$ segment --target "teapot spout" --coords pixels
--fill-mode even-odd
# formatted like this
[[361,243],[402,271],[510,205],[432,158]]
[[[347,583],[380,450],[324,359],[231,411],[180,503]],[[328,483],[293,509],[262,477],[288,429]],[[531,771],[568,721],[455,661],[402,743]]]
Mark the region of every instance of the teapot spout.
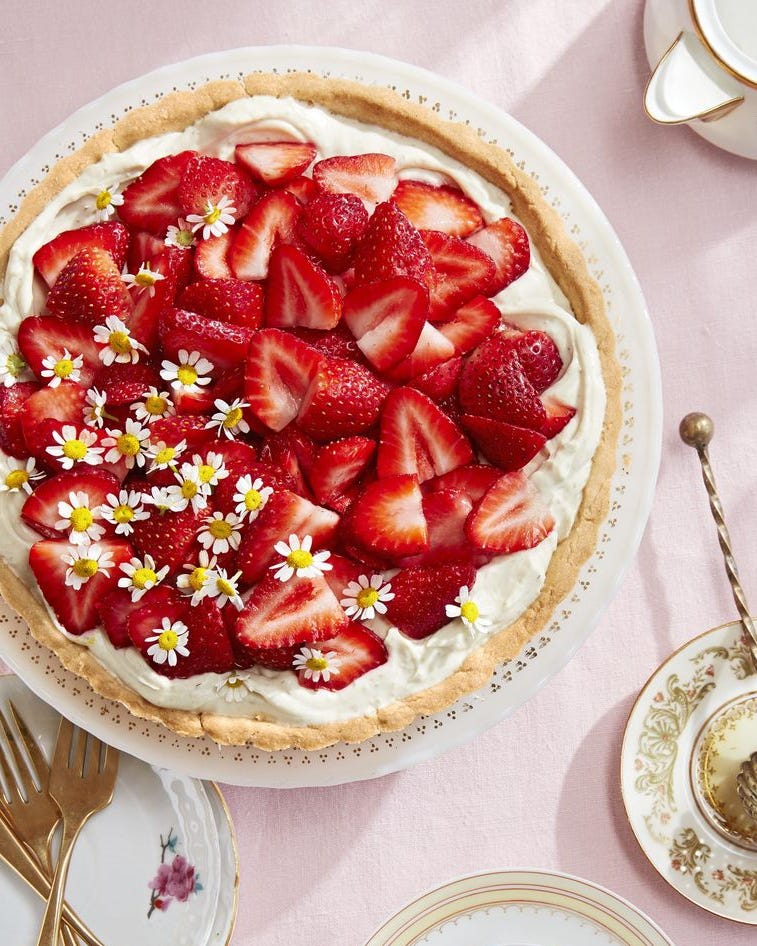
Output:
[[706,48],[695,34],[684,31],[677,38],[658,63],[647,85],[644,100],[644,107],[647,114],[653,121],[667,125],[687,123],[695,119],[713,121],[723,117],[743,103],[744,97],[736,80],[719,67]]

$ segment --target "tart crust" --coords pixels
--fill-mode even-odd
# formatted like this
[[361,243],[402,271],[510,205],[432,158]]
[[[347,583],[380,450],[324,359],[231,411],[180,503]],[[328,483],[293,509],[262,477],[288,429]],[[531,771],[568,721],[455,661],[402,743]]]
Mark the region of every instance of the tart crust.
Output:
[[131,111],[110,129],[98,132],[73,154],[59,161],[45,178],[25,198],[14,218],[0,232],[0,280],[4,276],[11,246],[52,197],[105,154],[125,149],[139,140],[169,131],[178,131],[235,99],[258,95],[293,98],[360,122],[374,124],[429,144],[460,161],[506,193],[550,273],[568,299],[578,320],[590,326],[596,339],[607,397],[603,431],[573,527],[552,556],[541,593],[519,618],[469,655],[461,667],[440,683],[362,717],[321,725],[293,726],[261,719],[164,708],[150,703],[105,669],[85,647],[65,637],[54,624],[35,589],[28,587],[0,557],[0,593],[28,624],[33,637],[56,653],[64,667],[85,678],[97,693],[121,702],[136,716],[156,721],[179,734],[196,737],[206,735],[221,744],[251,743],[264,750],[323,748],[336,742],[359,743],[379,733],[403,729],[419,715],[437,712],[487,683],[496,665],[516,656],[525,644],[544,627],[555,606],[571,589],[582,565],[595,547],[599,526],[608,509],[611,477],[615,466],[615,448],[621,421],[621,370],[614,353],[614,338],[600,289],[590,275],[581,252],[566,233],[560,216],[546,203],[533,179],[515,165],[503,148],[484,142],[470,126],[449,121],[387,89],[303,73],[277,74],[252,73],[241,82],[217,80],[191,92],[172,92],[153,104]]

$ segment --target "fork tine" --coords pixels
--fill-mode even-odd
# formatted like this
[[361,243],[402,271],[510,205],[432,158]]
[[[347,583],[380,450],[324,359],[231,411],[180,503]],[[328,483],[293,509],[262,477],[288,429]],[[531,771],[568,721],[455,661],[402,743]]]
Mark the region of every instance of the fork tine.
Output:
[[69,720],[62,716],[60,721],[53,759],[51,765],[51,770],[56,769],[60,770],[68,768],[72,742],[75,727]]
[[120,756],[119,751],[106,744],[104,757],[101,772],[104,777],[114,780],[117,774]]
[[80,776],[84,775],[84,768],[85,756],[88,740],[88,734],[83,730],[77,728],[77,736],[78,740],[77,744],[72,768],[74,773]]
[[49,775],[49,765],[39,745],[36,740],[32,735],[25,722],[16,709],[12,701],[8,700],[8,705],[13,719],[27,751],[36,771],[37,776],[44,791]]
[[15,777],[6,758],[5,749],[0,741],[0,769],[6,786],[6,790],[0,793],[4,798],[6,805],[12,805],[16,800],[23,805],[24,801],[18,789]]
[[1,726],[15,763],[17,774],[17,782],[20,781],[28,797],[33,793],[37,793],[39,790],[35,784],[26,762],[20,750],[17,738],[9,726],[4,714],[0,711],[0,726]]

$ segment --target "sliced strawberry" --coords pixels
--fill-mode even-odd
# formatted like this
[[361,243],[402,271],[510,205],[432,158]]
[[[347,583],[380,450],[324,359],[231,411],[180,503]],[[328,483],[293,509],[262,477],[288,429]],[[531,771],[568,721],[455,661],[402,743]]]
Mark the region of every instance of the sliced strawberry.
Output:
[[530,264],[530,246],[527,233],[521,225],[510,218],[504,218],[490,224],[470,235],[468,241],[481,250],[494,261],[496,271],[489,284],[482,291],[484,295],[493,296],[512,283],[526,272]]
[[302,644],[295,644],[287,647],[239,647],[240,655],[239,663],[243,666],[257,665],[272,670],[293,670],[295,657],[300,653]]
[[[240,363],[235,367],[225,371],[210,384],[196,391],[173,390],[171,396],[179,414],[198,414],[214,411],[216,399],[221,399],[229,403],[235,399],[241,397],[244,384],[244,364]],[[245,408],[243,412],[246,420],[254,425],[257,423]]]
[[145,391],[152,387],[159,387],[162,383],[158,373],[150,366],[142,362],[121,364],[117,362],[108,367],[102,367],[99,373],[94,377],[94,387],[106,394],[106,400],[109,405],[116,406],[129,405],[141,399]]
[[184,439],[190,447],[203,446],[215,438],[214,430],[207,428],[207,418],[201,415],[185,414],[180,416],[169,416],[153,422],[150,427],[150,437],[153,442],[163,441],[172,447]]
[[352,435],[365,431],[377,422],[389,387],[367,369],[356,363],[345,359],[322,357],[316,372],[303,400],[297,420],[303,430],[315,439],[323,441]]
[[281,244],[273,249],[270,259],[265,301],[265,321],[267,326],[282,328],[301,327],[326,330],[334,327],[340,319],[342,306],[341,294],[335,280],[295,246]]
[[537,330],[524,331],[516,326],[506,324],[502,332],[502,346],[508,344],[517,352],[525,374],[538,394],[542,393],[556,381],[562,371],[563,363],[558,349],[552,338],[545,333]]
[[308,203],[298,222],[298,234],[305,244],[317,254],[329,272],[340,273],[349,267],[357,241],[362,237],[368,224],[369,215],[361,199],[353,194],[341,194],[323,193],[316,196]]
[[296,224],[301,208],[296,198],[289,192],[283,190],[267,193],[255,204],[241,227],[236,231],[228,253],[228,261],[233,275],[238,279],[255,280],[264,279],[267,275],[270,256],[275,245],[293,241]]
[[108,315],[115,315],[121,318],[127,318],[132,308],[132,299],[121,277],[121,273],[109,252],[101,247],[89,247],[74,255],[60,272],[47,298],[47,308],[50,313],[61,318],[82,322],[93,327],[103,323]]
[[504,475],[490,487],[466,523],[466,533],[471,541],[481,549],[499,554],[507,554],[535,547],[551,532],[555,525],[555,520],[536,489],[522,472],[512,472]]
[[322,575],[311,578],[293,577],[282,583],[271,574],[266,576],[255,589],[237,619],[234,633],[242,647],[261,648],[282,648],[305,642],[310,643],[335,637],[350,623]]
[[148,291],[135,291],[134,308],[127,321],[128,327],[135,338],[151,351],[158,345],[158,329],[161,318],[173,305],[177,291],[186,275],[185,269],[188,265],[186,251],[164,246],[163,251],[149,261],[152,271],[165,277],[156,282],[152,293]]
[[473,458],[473,452],[465,436],[431,399],[413,388],[402,387],[392,391],[386,399],[381,419],[381,430],[377,461],[378,477],[393,477],[403,474],[414,474],[421,483],[470,462]]
[[262,479],[264,486],[272,487],[274,491],[297,491],[298,485],[286,471],[275,465],[264,460],[258,460],[254,462],[245,463],[243,467],[227,463],[227,467],[230,471],[230,475],[220,481],[213,493],[214,507],[224,513],[233,512],[236,506],[233,495],[239,491],[236,484],[241,476],[249,475],[253,482],[258,478]]
[[453,345],[458,354],[463,355],[472,351],[494,332],[501,323],[501,313],[495,304],[489,299],[483,296],[478,296],[456,310],[452,318],[437,326],[439,330]]
[[496,332],[480,345],[467,360],[461,375],[458,392],[460,403],[465,413],[500,421],[539,431],[543,430],[546,420],[546,413],[537,393],[528,379],[517,352],[512,346],[507,336]]
[[547,416],[547,421],[544,429],[544,433],[547,439],[550,439],[558,434],[576,414],[576,408],[564,404],[556,399],[544,397],[542,400]]
[[505,473],[521,469],[537,455],[546,442],[546,437],[539,432],[507,423],[465,414],[460,421],[479,452],[485,459]]
[[170,613],[169,609],[181,607],[183,600],[181,595],[172,587],[162,584],[149,590],[137,601],[133,601],[130,592],[124,589],[118,588],[110,592],[97,602],[97,609],[102,625],[112,644],[118,649],[130,647],[133,643],[128,631],[128,621],[131,614],[143,607],[154,607],[166,615]]
[[338,194],[355,194],[370,206],[388,200],[396,186],[396,161],[383,153],[367,153],[353,156],[337,156],[325,159],[316,163],[313,168],[313,179],[325,191]]
[[404,558],[398,563],[403,567],[419,565],[429,565],[470,563],[478,568],[492,557],[484,553],[471,543],[465,534],[465,523],[473,508],[473,501],[464,493],[457,490],[442,489],[426,494],[423,498],[423,512],[428,525],[429,537],[429,548],[420,555]]
[[181,349],[188,352],[197,351],[211,362],[216,374],[232,368],[244,361],[249,343],[254,333],[252,329],[213,319],[180,309],[170,308],[161,317],[158,328],[164,353],[169,359],[176,359]]
[[448,185],[433,185],[417,180],[404,179],[399,182],[391,198],[418,230],[430,230],[437,231],[457,237],[464,237],[483,226],[484,222],[481,210],[475,202],[456,187]]
[[195,270],[202,279],[230,279],[234,275],[228,261],[229,252],[236,233],[236,229],[230,229],[219,237],[201,241],[196,247],[193,261]]
[[382,556],[394,558],[421,553],[428,547],[428,529],[422,509],[422,498],[417,477],[413,475],[398,475],[385,477],[368,485],[350,511],[350,526],[358,542],[369,550],[373,550]]
[[66,540],[44,539],[33,545],[29,552],[29,563],[42,593],[61,625],[71,634],[78,635],[97,626],[99,622],[97,604],[102,597],[117,586],[118,579],[122,576],[119,565],[129,561],[134,552],[128,541],[102,540],[97,545],[110,556],[114,564],[107,569],[101,568],[77,590],[66,584],[66,573],[71,566],[64,560],[65,555],[76,555],[76,547]]
[[0,446],[8,455],[21,459],[28,458],[30,454],[24,434],[22,421],[25,413],[25,405],[32,395],[41,389],[37,382],[19,382],[9,387],[0,387]]
[[315,145],[309,142],[285,141],[267,141],[235,145],[235,160],[249,175],[253,180],[261,182],[269,186],[274,186],[287,184],[306,170],[315,158],[317,149]]
[[371,461],[376,449],[376,442],[366,437],[354,436],[334,441],[321,447],[309,472],[309,479],[314,495],[320,504],[328,506],[338,497],[343,495],[349,487],[359,479]]
[[281,431],[266,437],[261,448],[261,460],[284,473],[293,484],[296,492],[307,498],[313,498],[307,485],[309,476],[316,457],[316,447],[311,438],[291,424]]
[[179,202],[185,215],[205,215],[209,208],[215,208],[224,197],[228,201],[229,211],[237,220],[246,216],[257,192],[256,188],[246,173],[233,163],[203,154],[195,154],[188,162],[179,184],[178,193]]
[[21,416],[21,423],[25,441],[30,452],[42,462],[49,465],[52,458],[46,451],[46,447],[53,443],[51,432],[52,427],[58,428],[63,424],[73,424],[79,431],[83,426],[83,412],[86,396],[85,388],[71,382],[64,381],[56,388],[45,387],[31,394],[26,401]]
[[184,563],[190,560],[190,551],[196,535],[202,526],[206,512],[196,513],[190,507],[180,512],[166,511],[151,507],[151,514],[148,519],[134,522],[133,543],[140,555],[149,554],[153,556],[159,568],[168,565],[171,572],[179,571]]
[[431,278],[432,268],[431,257],[418,231],[391,201],[377,205],[362,238],[358,243],[354,255],[354,285],[362,285],[404,275],[425,284]]
[[314,675],[306,676],[306,667],[298,671],[299,684],[309,689],[324,689],[334,691],[343,689],[355,680],[388,661],[388,652],[385,644],[373,631],[354,621],[349,621],[346,627],[340,630],[337,636],[318,642],[318,650],[323,654],[335,655],[329,661],[332,666],[328,681],[321,675],[316,682]]
[[361,574],[365,574],[365,568],[358,564],[354,560],[338,554],[332,553],[329,558],[332,568],[324,573],[325,579],[338,601],[344,598],[347,586],[352,582],[356,582]]
[[356,340],[343,321],[340,321],[334,329],[326,331],[298,328],[293,330],[293,334],[300,339],[319,351],[326,355],[342,358],[347,358],[362,364],[367,364],[365,359],[358,346]]
[[146,231],[140,231],[132,234],[127,260],[129,273],[136,273],[145,261],[151,260],[166,249],[165,240]]
[[360,349],[373,366],[380,372],[386,371],[411,354],[419,340],[428,312],[428,293],[425,286],[406,276],[400,276],[355,288],[344,298],[343,319],[356,339]]
[[263,321],[263,288],[258,284],[230,278],[200,280],[188,286],[180,293],[177,302],[179,307],[219,321],[225,322],[251,329],[258,329]]
[[455,357],[434,367],[412,379],[409,385],[425,394],[438,404],[448,399],[456,393],[463,362],[461,357]]
[[395,382],[404,383],[455,357],[456,353],[453,344],[436,328],[427,321],[423,326],[418,342],[412,352],[386,373]]
[[442,321],[448,318],[460,307],[485,290],[491,282],[495,272],[494,262],[483,252],[465,240],[436,231],[423,231],[421,235],[430,254],[433,265],[433,272],[429,279],[431,320]]
[[284,189],[296,197],[299,202],[304,206],[317,197],[321,192],[317,184],[309,177],[301,176],[295,178],[286,184]]
[[277,431],[282,429],[297,416],[311,382],[318,370],[321,356],[316,350],[292,335],[275,329],[263,329],[254,334],[250,342],[247,354],[245,373],[245,399],[250,405],[251,412],[267,428]]
[[500,471],[490,465],[478,464],[469,464],[455,469],[441,476],[428,481],[424,485],[424,489],[431,491],[445,490],[460,491],[474,504],[478,503],[489,488],[501,475]]
[[164,238],[169,225],[174,225],[183,214],[178,195],[179,184],[191,159],[197,152],[185,151],[180,153],[161,158],[152,163],[137,179],[127,186],[123,192],[124,203],[119,207],[119,217],[131,227],[149,232]]
[[105,503],[109,493],[118,493],[119,481],[113,474],[96,467],[88,467],[59,473],[36,486],[34,492],[26,498],[20,513],[22,519],[32,528],[42,535],[49,538],[59,538],[68,533],[67,529],[60,530],[55,526],[61,519],[58,509],[59,502],[69,503],[70,493],[82,493],[86,495],[88,508],[93,510]]
[[427,637],[448,623],[450,619],[446,614],[446,605],[451,605],[459,594],[460,587],[473,588],[477,572],[473,565],[460,563],[434,566],[418,566],[405,569],[394,576],[391,580],[394,599],[387,603],[387,618],[407,636],[417,640]]
[[71,230],[63,231],[36,251],[32,259],[34,266],[49,288],[53,285],[59,274],[72,257],[84,249],[95,247],[101,248],[109,252],[119,271],[125,262],[130,240],[129,232],[120,222],[97,223]]

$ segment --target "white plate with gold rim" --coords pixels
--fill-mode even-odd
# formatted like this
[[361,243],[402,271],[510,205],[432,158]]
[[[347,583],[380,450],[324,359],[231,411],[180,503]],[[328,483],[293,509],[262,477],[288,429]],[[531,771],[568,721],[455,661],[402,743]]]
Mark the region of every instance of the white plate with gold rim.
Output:
[[[229,946],[237,909],[238,859],[235,836],[228,810],[217,786],[148,765],[122,753],[112,804],[86,824],[74,849],[65,898],[94,933],[109,946]],[[0,860],[0,944],[35,943],[43,912],[43,902]],[[57,713],[31,693],[17,677],[0,675],[0,709],[10,699],[50,759],[60,718]]]
[[510,870],[475,874],[458,879],[425,894],[405,907],[380,927],[367,942],[366,946],[497,946],[651,946],[672,946],[671,942],[654,923],[626,901],[607,890],[587,881],[561,873]]
[[757,925],[757,824],[744,813],[736,794],[736,777],[741,763],[754,751],[757,740],[757,680],[739,622],[713,629],[694,639],[666,660],[646,683],[631,712],[624,735],[621,763],[621,788],[628,818],[642,850],[664,879],[689,900],[713,914],[746,924]]
[[292,750],[268,754],[249,746],[217,747],[210,739],[181,738],[158,725],[131,716],[124,708],[95,694],[83,680],[62,668],[57,658],[31,638],[21,621],[0,601],[0,653],[38,694],[76,722],[115,745],[154,764],[196,776],[237,784],[276,787],[328,785],[379,776],[421,762],[463,743],[509,715],[550,680],[566,664],[593,630],[636,552],[651,506],[661,450],[661,390],[658,358],[651,325],[638,282],[618,238],[592,197],[552,150],[510,116],[462,88],[430,72],[374,54],[327,47],[279,46],[223,51],[165,67],[119,87],[74,114],[44,138],[0,181],[0,224],[56,159],[74,150],[93,128],[107,127],[133,107],[150,102],[171,90],[194,88],[213,79],[240,78],[252,71],[310,71],[391,88],[450,119],[469,122],[485,139],[497,142],[511,153],[520,166],[532,174],[586,256],[589,267],[603,290],[623,372],[623,421],[611,491],[611,508],[600,528],[597,548],[547,626],[515,659],[498,668],[485,688],[435,716],[419,718],[402,732],[380,735],[357,746],[338,745],[315,752]]

